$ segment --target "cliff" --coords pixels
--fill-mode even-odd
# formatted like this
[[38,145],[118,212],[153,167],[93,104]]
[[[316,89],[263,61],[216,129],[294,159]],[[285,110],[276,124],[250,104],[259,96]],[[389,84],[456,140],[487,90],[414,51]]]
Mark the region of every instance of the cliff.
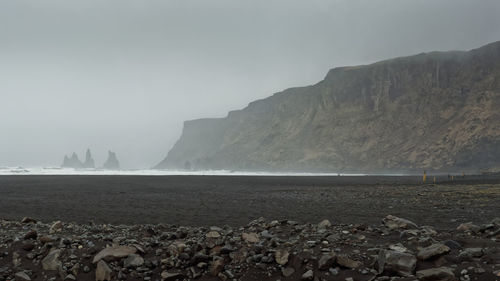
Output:
[[324,79],[315,85],[288,89],[265,99],[252,102],[244,109],[231,112],[224,118],[195,120],[185,122],[181,137],[157,168],[229,169],[234,170],[327,171],[337,172],[348,171],[370,172],[419,170],[424,169],[477,171],[500,167],[500,76],[500,41],[470,51],[434,52],[387,60],[369,65],[331,69]]

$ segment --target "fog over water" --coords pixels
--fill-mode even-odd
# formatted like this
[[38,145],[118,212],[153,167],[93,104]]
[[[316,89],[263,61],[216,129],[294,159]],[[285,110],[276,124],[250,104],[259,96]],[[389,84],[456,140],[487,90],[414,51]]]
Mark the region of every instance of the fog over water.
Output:
[[500,0],[434,0],[409,1],[397,0],[367,1],[297,0],[259,0],[245,1],[223,0],[198,1],[186,0],[169,1],[89,0],[84,1],[50,0],[5,0],[0,2],[0,166],[59,166],[64,155],[76,151],[82,159],[87,148],[92,149],[97,166],[103,165],[109,149],[116,151],[123,168],[150,168],[160,161],[179,137],[183,121],[206,117],[224,117],[228,111],[245,107],[248,103],[289,87],[312,84],[322,79],[330,68],[347,65],[365,64],[388,58],[437,50],[471,49],[500,39]]

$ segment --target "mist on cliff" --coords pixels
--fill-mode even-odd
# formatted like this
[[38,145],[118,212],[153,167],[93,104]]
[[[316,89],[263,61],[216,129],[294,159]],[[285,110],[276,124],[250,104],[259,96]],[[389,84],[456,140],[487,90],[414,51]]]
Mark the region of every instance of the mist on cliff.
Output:
[[185,120],[225,116],[228,111],[244,107],[250,102],[290,87],[312,84],[322,79],[329,69],[338,66],[371,63],[382,59],[436,50],[471,49],[500,39],[500,2],[495,0],[474,1],[462,0],[382,1],[278,0],[234,1],[230,0],[193,1],[189,0],[166,1],[94,0],[81,1],[45,0],[7,0],[0,3],[0,166],[56,166],[61,164],[64,155],[76,151],[82,158],[87,147],[92,149],[98,167],[106,160],[108,150],[116,151],[123,168],[146,168],[154,166],[163,158],[178,138]]

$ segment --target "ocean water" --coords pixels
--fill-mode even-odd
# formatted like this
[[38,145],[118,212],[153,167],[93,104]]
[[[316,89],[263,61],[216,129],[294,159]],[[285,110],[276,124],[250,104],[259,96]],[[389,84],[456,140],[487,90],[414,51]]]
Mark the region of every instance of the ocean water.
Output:
[[0,167],[0,176],[3,175],[127,175],[150,176],[186,175],[218,175],[222,176],[226,175],[239,176],[365,176],[368,174],[356,174],[334,173],[283,173],[261,172],[241,172],[225,170],[186,171],[178,170],[156,170],[152,169],[136,170],[113,170],[91,169],[77,169],[69,168],[47,167]]

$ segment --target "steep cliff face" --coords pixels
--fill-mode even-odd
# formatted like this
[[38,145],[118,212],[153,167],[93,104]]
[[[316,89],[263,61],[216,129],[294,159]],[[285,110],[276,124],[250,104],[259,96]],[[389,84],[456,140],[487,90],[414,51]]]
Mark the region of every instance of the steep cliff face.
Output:
[[325,79],[315,85],[289,89],[262,100],[254,102],[244,109],[230,112],[226,118],[186,121],[181,138],[157,168],[225,169],[240,170],[362,171],[366,172],[431,169],[442,170],[460,169],[477,171],[500,166],[500,41],[468,52],[435,52],[388,60],[365,66],[343,67],[330,70]]

